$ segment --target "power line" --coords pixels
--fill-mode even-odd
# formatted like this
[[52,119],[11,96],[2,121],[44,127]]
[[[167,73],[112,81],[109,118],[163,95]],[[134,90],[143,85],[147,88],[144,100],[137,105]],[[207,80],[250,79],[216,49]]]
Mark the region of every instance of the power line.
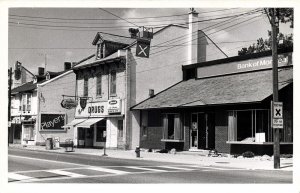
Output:
[[141,27],[137,25],[136,24],[125,19],[117,15],[115,15],[115,14],[108,11],[102,8],[98,8],[101,9],[103,11],[104,11],[120,19],[128,22],[129,23],[135,25],[133,26]]

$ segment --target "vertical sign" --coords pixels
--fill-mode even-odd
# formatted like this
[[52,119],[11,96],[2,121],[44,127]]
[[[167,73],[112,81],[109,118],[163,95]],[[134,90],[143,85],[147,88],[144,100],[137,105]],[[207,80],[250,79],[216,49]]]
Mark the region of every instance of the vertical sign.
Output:
[[271,109],[272,113],[271,111],[272,117],[272,126],[275,130],[275,128],[282,129],[283,129],[283,103],[281,102],[273,102],[272,100],[271,105]]

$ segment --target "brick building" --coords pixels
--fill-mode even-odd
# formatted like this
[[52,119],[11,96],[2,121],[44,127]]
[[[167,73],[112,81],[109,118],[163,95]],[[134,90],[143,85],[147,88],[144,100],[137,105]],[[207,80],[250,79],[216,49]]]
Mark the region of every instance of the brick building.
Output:
[[[252,151],[256,154],[273,154],[273,132],[271,126],[271,109],[270,109],[273,91],[272,88],[272,61],[271,52],[266,52],[234,57],[182,66],[183,74],[183,80],[165,90],[133,107],[132,110],[140,112],[142,119],[141,124],[142,130],[141,147],[146,148],[150,148],[186,150],[195,151],[209,149],[215,149],[219,152],[235,154],[240,154],[246,151]],[[281,153],[292,153],[293,149],[293,75],[292,52],[284,51],[286,52],[279,52],[278,60],[279,66],[278,74],[279,78],[279,101],[283,101],[283,123],[284,129],[280,130]]]
[[47,138],[56,138],[61,141],[63,141],[68,138],[73,138],[74,132],[63,127],[69,120],[73,120],[74,116],[74,109],[66,109],[61,106],[60,102],[63,98],[62,95],[74,95],[75,91],[75,75],[71,69],[71,63],[65,63],[65,70],[60,72],[48,72],[44,73],[44,68],[39,68],[39,74],[34,76],[32,81],[26,83],[13,89],[12,90],[12,101],[11,114],[12,120],[10,142],[13,143],[17,143],[33,145],[44,145]]

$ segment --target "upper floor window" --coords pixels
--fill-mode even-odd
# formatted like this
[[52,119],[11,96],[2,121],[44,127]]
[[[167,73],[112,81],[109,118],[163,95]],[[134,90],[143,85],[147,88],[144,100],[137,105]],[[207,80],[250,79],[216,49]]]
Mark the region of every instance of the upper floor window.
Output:
[[32,97],[31,93],[26,93],[28,94],[22,94],[22,96],[19,110],[22,111],[31,111],[31,97]]
[[84,90],[83,94],[84,96],[88,96],[88,77],[84,77],[84,85],[83,92]]
[[102,76],[99,72],[99,74],[97,74],[96,79],[96,94],[97,96],[101,96],[102,92]]
[[101,44],[97,44],[97,56],[96,54],[97,59],[105,58],[104,57],[104,46],[101,42]]
[[110,84],[110,94],[112,95],[116,95],[116,71],[111,71]]

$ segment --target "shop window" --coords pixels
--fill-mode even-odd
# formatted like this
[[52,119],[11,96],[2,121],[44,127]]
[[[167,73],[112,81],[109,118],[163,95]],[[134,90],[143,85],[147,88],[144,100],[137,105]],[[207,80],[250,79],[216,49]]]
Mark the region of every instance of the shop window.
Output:
[[101,96],[102,92],[102,76],[99,72],[99,74],[97,74],[96,81],[96,94],[97,96]]
[[163,134],[163,138],[169,140],[183,140],[183,128],[182,128],[179,114],[164,114],[163,119],[163,130],[164,128]]
[[161,116],[162,117],[160,112],[158,111],[148,111],[148,127],[161,127],[162,125],[162,120]]
[[30,93],[26,93],[28,94],[22,94],[22,98],[21,103],[19,110],[24,111],[31,111],[31,102],[32,94]]
[[122,138],[123,136],[123,120],[118,120],[118,137]]
[[116,95],[116,71],[111,71],[110,78],[110,95]]
[[34,131],[35,133],[34,125],[24,125],[26,124],[23,125],[24,129],[24,140],[29,140],[33,141],[35,136]]
[[146,137],[148,134],[148,128],[146,126],[142,126],[142,136]]
[[98,122],[96,125],[96,142],[105,142],[106,140],[106,121],[105,120]]
[[270,142],[272,141],[271,134],[270,130],[271,130],[270,126],[269,111],[267,110],[242,110],[238,111],[230,111],[228,115],[228,140],[230,141],[253,142]]
[[88,77],[84,77],[84,89],[83,87],[84,90],[83,95],[87,97],[88,95]]

